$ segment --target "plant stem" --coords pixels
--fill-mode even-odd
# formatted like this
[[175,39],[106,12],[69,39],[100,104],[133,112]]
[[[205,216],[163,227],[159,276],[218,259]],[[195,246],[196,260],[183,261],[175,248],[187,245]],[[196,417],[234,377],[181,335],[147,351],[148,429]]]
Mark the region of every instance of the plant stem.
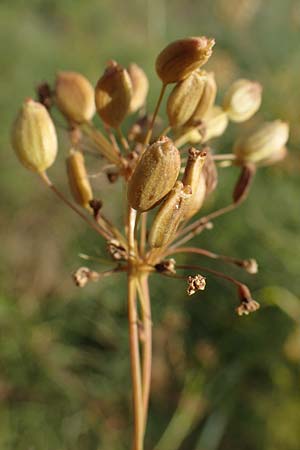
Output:
[[126,153],[128,153],[130,152],[130,148],[128,142],[123,133],[120,127],[119,126],[116,130],[118,134],[120,141]]
[[143,388],[143,403],[144,425],[144,431],[146,428],[148,411],[150,391],[151,379],[152,355],[152,332],[151,309],[148,281],[148,274],[143,273],[140,277],[139,281],[140,283],[140,287],[139,291],[141,299],[143,328],[144,333],[143,350],[142,382]]
[[134,428],[133,445],[132,450],[143,450],[144,427],[143,408],[142,385],[140,365],[139,343],[138,336],[138,318],[136,300],[136,278],[129,270],[128,275],[128,309],[129,331],[130,354],[131,366],[132,388],[134,423]]
[[138,326],[137,297],[137,279],[135,261],[136,261],[134,232],[136,219],[136,211],[129,206],[128,213],[128,224],[127,233],[129,253],[128,268],[128,311],[129,333],[132,387],[134,421],[134,426],[133,445],[132,450],[143,450],[144,428],[143,403],[141,369],[139,345]]
[[147,212],[145,212],[141,214],[141,222],[140,241],[140,255],[143,256],[145,252],[147,233]]
[[144,143],[145,148],[149,143],[151,138],[154,125],[156,117],[157,117],[158,111],[162,101],[167,85],[163,83],[160,93],[152,118],[149,128],[147,132],[146,137]]

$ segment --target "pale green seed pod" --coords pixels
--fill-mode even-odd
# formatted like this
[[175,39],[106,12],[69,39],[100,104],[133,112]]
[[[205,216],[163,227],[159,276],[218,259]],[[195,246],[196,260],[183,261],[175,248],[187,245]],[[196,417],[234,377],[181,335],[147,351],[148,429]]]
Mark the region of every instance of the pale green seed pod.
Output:
[[132,83],[129,75],[126,69],[117,64],[115,61],[111,61],[108,66],[103,75],[98,82],[95,89],[95,99],[97,111],[102,120],[109,126],[117,129],[126,116],[129,111],[130,104],[132,97]]
[[135,63],[131,63],[128,68],[128,73],[130,77],[132,85],[132,95],[129,108],[129,113],[134,113],[145,105],[146,100],[149,88],[149,84],[148,79],[144,71]]
[[191,188],[192,194],[190,198],[186,203],[184,215],[184,219],[188,220],[190,218],[197,212],[199,211],[204,201],[205,197],[206,189],[206,185],[205,178],[202,172],[203,166],[205,162],[206,158],[206,152],[197,150],[194,148],[190,148],[188,154],[188,159],[182,181],[184,185],[189,185]]
[[249,134],[238,139],[234,147],[234,152],[237,158],[238,163],[250,162],[258,164],[273,157],[273,155],[280,153],[286,144],[289,136],[289,126],[287,123],[280,120],[275,120],[275,121],[263,123],[259,128]]
[[66,71],[58,73],[55,85],[55,98],[57,106],[68,119],[77,123],[83,123],[91,120],[95,113],[95,96],[93,87],[87,79],[79,73],[73,72],[67,72]]
[[242,122],[247,120],[255,114],[259,108],[261,104],[262,98],[262,87],[260,83],[252,81],[245,79],[239,79],[233,83],[225,94],[223,102],[223,108],[227,113],[230,120],[234,122]]
[[187,123],[193,114],[202,95],[206,78],[205,72],[200,71],[195,71],[184,80],[176,84],[169,96],[167,104],[167,112],[169,120],[169,124],[173,127],[179,127]]
[[128,184],[128,200],[131,207],[141,212],[149,210],[156,206],[170,191],[174,185],[179,173],[181,164],[179,151],[168,137],[163,137],[151,145],[147,148],[141,157],[136,167]]
[[286,146],[283,147],[275,152],[274,152],[268,157],[261,160],[258,164],[260,166],[267,166],[275,164],[281,161],[287,156],[288,150]]
[[28,99],[24,103],[13,125],[11,139],[13,147],[21,163],[27,168],[35,172],[43,172],[47,169],[54,163],[57,153],[57,137],[54,125],[50,116],[46,108],[40,103],[36,102],[32,99]]
[[175,83],[183,80],[189,76],[192,72],[207,62],[212,53],[212,49],[216,41],[203,36],[201,37],[192,37],[175,41],[166,46],[158,56],[156,60],[156,70],[158,75],[164,84]]
[[215,79],[214,73],[209,71],[206,75],[206,79],[204,85],[203,91],[196,108],[189,122],[191,124],[196,124],[203,119],[205,115],[213,106],[216,98],[217,90],[217,85]]
[[178,181],[165,200],[158,211],[153,221],[149,236],[149,245],[153,248],[157,248],[165,246],[174,237],[180,223],[184,218],[184,214],[186,205],[191,196],[191,186],[184,186],[182,182]]
[[226,113],[222,108],[218,106],[213,106],[208,112],[205,116],[203,121],[205,126],[203,127],[204,131],[202,135],[203,141],[204,143],[211,139],[217,137],[221,136],[225,131],[228,125],[228,117]]
[[90,210],[91,209],[89,203],[93,198],[92,190],[87,173],[83,154],[79,151],[71,149],[70,154],[66,160],[66,164],[68,179],[70,190],[75,201],[77,203],[81,206]]

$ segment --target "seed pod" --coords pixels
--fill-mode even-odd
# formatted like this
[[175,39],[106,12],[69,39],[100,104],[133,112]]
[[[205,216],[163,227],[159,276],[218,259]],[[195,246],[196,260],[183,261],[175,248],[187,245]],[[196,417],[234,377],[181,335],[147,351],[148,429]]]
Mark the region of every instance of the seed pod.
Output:
[[204,37],[192,37],[175,41],[166,46],[158,56],[156,60],[156,70],[158,75],[164,84],[167,84],[181,81],[188,77],[192,72],[207,62],[212,53],[212,49],[216,41],[203,36]]
[[260,163],[267,160],[273,156],[281,152],[288,139],[289,133],[289,127],[287,123],[280,120],[275,120],[275,121],[263,123],[258,129],[250,133],[249,135],[241,137],[236,143],[234,147],[234,151],[237,158],[237,163],[251,162],[256,163]]
[[217,170],[216,165],[212,156],[211,152],[207,151],[206,159],[204,164],[202,173],[203,173],[205,179],[206,189],[206,197],[212,192],[214,191],[217,186],[218,182],[218,174]]
[[11,139],[13,147],[21,163],[27,168],[36,172],[43,172],[54,163],[57,153],[57,138],[55,128],[51,118],[46,108],[40,103],[36,102],[32,99],[28,99],[24,103],[13,125]]
[[132,85],[132,95],[129,108],[129,113],[134,113],[143,106],[144,106],[146,99],[148,93],[149,85],[148,79],[144,71],[135,63],[131,63],[128,68],[128,73],[130,77]]
[[274,152],[268,157],[261,160],[258,164],[260,166],[267,166],[275,164],[278,162],[279,162],[285,158],[287,156],[288,150],[286,146],[283,147],[275,152]]
[[228,124],[228,117],[221,107],[215,106],[204,116],[204,125],[203,142],[206,142],[211,139],[222,135],[226,129]]
[[255,114],[259,108],[261,104],[262,96],[262,87],[260,83],[252,81],[245,79],[239,79],[233,83],[225,94],[223,102],[223,108],[227,113],[230,120],[234,122],[242,122],[247,120]]
[[205,178],[202,173],[202,169],[206,159],[206,152],[197,150],[193,148],[189,148],[189,154],[187,164],[185,170],[182,181],[184,185],[188,185],[191,186],[192,194],[190,198],[187,202],[184,214],[184,219],[188,220],[190,218],[197,212],[198,212],[202,205],[205,198],[206,187]]
[[206,77],[205,73],[199,70],[194,72],[184,80],[176,84],[168,99],[167,106],[167,111],[169,122],[172,127],[180,127],[190,120],[201,97],[204,88]]
[[82,123],[91,120],[95,113],[95,99],[93,87],[87,79],[79,73],[73,72],[60,72],[57,76],[55,86],[55,98],[58,107],[65,116],[72,121],[79,123]]
[[127,70],[120,66],[115,61],[111,61],[108,66],[103,75],[98,82],[95,91],[95,99],[97,111],[102,120],[109,126],[114,128],[118,128],[128,112],[132,96],[132,83]]
[[168,137],[164,137],[149,146],[141,157],[128,184],[128,200],[131,207],[141,212],[149,210],[156,206],[170,191],[174,185],[180,170],[180,153]]
[[192,194],[190,186],[184,186],[182,182],[178,181],[165,200],[158,211],[153,221],[149,236],[149,245],[153,248],[158,248],[166,245],[174,236],[180,223],[184,218],[185,209],[186,205]]
[[90,209],[89,202],[93,199],[93,195],[91,186],[88,177],[85,166],[83,154],[80,151],[72,150],[71,149],[70,154],[66,160],[66,165],[69,184],[70,189],[74,199],[79,205],[85,208]]
[[249,163],[243,166],[239,177],[234,188],[233,195],[233,200],[235,204],[241,203],[243,201],[247,198],[250,189],[256,170],[255,164]]
[[206,79],[204,85],[203,91],[196,108],[188,124],[197,124],[197,122],[201,121],[205,115],[213,106],[216,98],[217,90],[217,85],[215,79],[214,73],[209,71],[206,75]]

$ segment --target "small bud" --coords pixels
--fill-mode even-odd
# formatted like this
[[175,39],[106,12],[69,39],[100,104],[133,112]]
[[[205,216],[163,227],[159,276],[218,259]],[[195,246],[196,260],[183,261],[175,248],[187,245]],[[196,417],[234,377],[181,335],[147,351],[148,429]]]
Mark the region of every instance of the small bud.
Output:
[[24,103],[13,125],[11,138],[13,147],[21,163],[27,168],[35,172],[42,172],[49,168],[54,163],[57,152],[57,138],[55,128],[51,118],[46,108],[40,103],[36,102],[31,99],[27,99]]
[[94,89],[88,80],[79,73],[73,72],[65,72],[67,71],[58,73],[55,85],[55,98],[58,107],[67,118],[77,123],[83,123],[91,120],[95,113],[95,106]]
[[69,186],[74,199],[79,205],[90,210],[90,202],[92,201],[93,197],[92,189],[90,184],[86,170],[83,154],[79,151],[74,150],[70,150],[70,154],[66,160],[66,164]]
[[156,70],[158,75],[164,84],[167,84],[181,81],[188,77],[192,72],[207,62],[212,53],[212,49],[215,43],[215,40],[204,37],[194,37],[178,40],[171,43],[161,51],[156,60]]
[[131,63],[128,68],[128,73],[130,77],[132,85],[132,95],[129,108],[129,112],[132,113],[136,112],[139,109],[144,106],[146,99],[148,93],[149,85],[148,79],[144,71],[135,63]]
[[167,259],[160,262],[155,265],[155,269],[160,273],[171,274],[169,275],[176,274],[176,263],[175,259],[171,258],[169,259]]
[[221,107],[215,106],[208,111],[203,120],[204,124],[204,130],[202,138],[204,143],[211,139],[222,135],[226,129],[228,124],[228,117]]
[[99,273],[93,271],[86,267],[81,267],[74,272],[72,276],[74,281],[77,286],[82,288],[83,287],[90,281],[98,281],[100,277]]
[[256,260],[252,258],[246,260],[245,261],[244,259],[242,267],[250,274],[256,274],[258,271],[258,265]]
[[153,248],[157,248],[165,246],[174,236],[180,223],[184,218],[184,214],[187,201],[191,196],[191,190],[190,186],[183,186],[183,182],[177,181],[174,187],[168,195],[166,199],[161,206],[156,215],[152,224],[149,236],[149,245]]
[[234,188],[233,195],[233,201],[237,204],[243,201],[248,195],[254,176],[255,176],[256,168],[254,164],[250,163],[246,164],[242,167],[240,175]]
[[132,94],[132,85],[130,77],[126,69],[125,69],[112,60],[108,65],[108,66],[103,75],[98,82],[95,91],[95,99],[97,111],[102,120],[109,126],[117,129],[124,119],[129,110]]
[[199,211],[205,199],[206,187],[205,179],[203,175],[202,170],[206,157],[206,152],[197,150],[193,148],[189,148],[189,154],[187,163],[183,177],[183,185],[191,185],[192,194],[186,205],[184,214],[184,218],[187,220]]
[[252,81],[245,79],[239,79],[233,83],[226,93],[223,102],[223,108],[227,113],[230,120],[234,122],[242,122],[247,120],[255,114],[259,108],[261,104],[262,96],[262,87],[260,83]]
[[169,122],[172,127],[180,127],[189,121],[194,112],[196,107],[199,102],[204,88],[206,76],[205,73],[200,71],[195,71],[184,80],[176,84],[171,93],[168,99],[167,106],[167,111]]
[[271,163],[274,155],[282,154],[282,150],[288,140],[289,132],[289,127],[287,123],[280,120],[276,120],[271,122],[267,122],[263,124],[256,130],[246,136],[241,137],[236,143],[234,147],[234,151],[237,158],[238,162],[242,164],[246,162],[258,163],[262,163],[269,160],[271,157]]
[[124,246],[122,246],[120,242],[114,238],[107,243],[107,250],[114,260],[121,261],[121,260],[124,261],[128,259],[128,255],[126,250]]
[[249,290],[246,285],[242,285],[238,288],[238,292],[240,299],[240,304],[236,309],[237,314],[240,316],[244,315],[248,315],[253,312],[257,311],[260,307],[260,304],[252,298],[251,294]]
[[206,114],[213,106],[216,98],[217,90],[217,85],[215,79],[214,72],[210,72],[206,73],[206,77],[202,93],[196,108],[189,122],[191,125],[199,123],[203,119]]
[[187,280],[188,285],[187,290],[187,294],[190,296],[194,294],[198,291],[200,290],[204,290],[206,286],[206,279],[202,275],[198,274],[194,276],[189,276]]
[[174,185],[180,170],[180,153],[169,138],[163,137],[159,140],[149,146],[141,157],[133,173],[128,185],[128,200],[131,207],[139,211],[146,211],[156,206],[170,191]]

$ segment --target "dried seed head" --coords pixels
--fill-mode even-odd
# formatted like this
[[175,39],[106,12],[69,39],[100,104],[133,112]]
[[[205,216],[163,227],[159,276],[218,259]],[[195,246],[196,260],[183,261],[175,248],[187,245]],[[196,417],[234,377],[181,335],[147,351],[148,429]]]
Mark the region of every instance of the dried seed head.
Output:
[[200,100],[205,85],[206,75],[203,71],[198,70],[195,71],[184,80],[176,84],[171,93],[168,99],[167,106],[167,111],[169,122],[172,127],[180,127],[189,121],[194,112],[196,107]]
[[203,119],[205,115],[213,106],[216,98],[217,90],[217,85],[215,79],[214,73],[211,72],[206,73],[206,78],[204,83],[204,87],[200,98],[196,108],[189,122],[191,125],[199,123],[199,121]]
[[245,315],[250,315],[248,314],[254,312],[260,308],[260,304],[252,298],[251,294],[249,290],[246,285],[242,285],[238,288],[238,292],[240,300],[240,304],[236,309],[237,314],[240,316]]
[[55,89],[55,99],[58,107],[67,118],[77,123],[83,123],[91,120],[95,113],[95,102],[94,89],[88,80],[79,73],[63,71],[65,72],[59,72],[56,78]]
[[246,136],[239,139],[234,146],[234,151],[237,157],[238,163],[242,164],[246,162],[258,163],[259,164],[272,159],[273,155],[278,155],[282,156],[282,150],[288,140],[289,132],[289,127],[287,123],[280,120],[276,120],[271,122],[267,122],[261,125],[258,129]]
[[218,182],[218,174],[215,162],[214,161],[213,157],[210,151],[207,151],[206,158],[203,168],[203,172],[202,172],[204,176],[206,185],[206,196],[207,196],[216,189]]
[[83,287],[90,281],[98,281],[99,277],[99,273],[93,271],[86,267],[81,267],[74,272],[72,276],[74,281],[77,286],[82,288]]
[[206,286],[206,278],[199,274],[196,275],[188,277],[187,282],[188,285],[187,290],[187,294],[190,296],[194,294],[198,291],[200,290],[204,290]]
[[252,81],[245,79],[239,79],[233,83],[225,94],[223,102],[223,108],[227,113],[230,120],[234,122],[242,122],[247,120],[255,114],[259,108],[261,104],[262,96],[262,87],[260,83]]
[[109,241],[108,240],[107,247],[108,252],[112,257],[113,259],[119,261],[123,260],[124,261],[128,259],[128,255],[126,250],[124,246],[122,246],[120,242],[118,240],[114,239],[113,239]]
[[240,176],[238,179],[234,188],[233,195],[233,200],[236,204],[241,202],[247,197],[256,171],[256,168],[254,164],[248,163],[243,166],[241,170]]
[[118,128],[121,123],[124,119],[129,110],[132,94],[132,83],[129,75],[126,69],[125,69],[114,61],[110,61],[103,75],[98,82],[95,89],[95,99],[97,111],[102,120],[108,125],[114,128]]
[[[221,136],[225,131],[227,127],[228,123],[228,117],[226,113],[222,108],[218,106],[214,106],[207,112],[203,120],[204,124],[204,131],[202,137],[203,142],[206,142],[211,139],[217,137]],[[201,129],[200,132],[201,134]]]
[[135,63],[131,63],[128,68],[128,73],[130,77],[132,85],[132,95],[129,108],[129,112],[132,113],[136,112],[139,109],[144,106],[146,99],[148,93],[149,85],[148,79],[144,71]]
[[27,99],[24,103],[13,125],[11,137],[12,145],[21,163],[27,168],[36,172],[42,172],[49,168],[54,163],[57,152],[57,138],[55,128],[51,118],[46,108],[40,103],[36,102],[31,99]]
[[193,148],[189,148],[189,154],[187,163],[183,177],[183,185],[191,185],[192,194],[190,198],[187,202],[184,214],[184,218],[187,220],[199,211],[204,201],[206,192],[206,188],[205,177],[203,176],[202,169],[206,159],[206,151],[200,151]]
[[71,149],[70,154],[66,160],[66,164],[68,179],[70,190],[75,201],[77,203],[81,206],[90,210],[91,209],[90,204],[93,198],[92,188],[89,181],[87,173],[83,154],[79,151]]
[[212,53],[212,49],[215,43],[215,40],[204,37],[194,37],[178,40],[171,43],[161,51],[156,60],[156,70],[158,75],[164,84],[167,84],[181,81],[188,77],[192,72],[207,62]]
[[158,211],[153,221],[149,236],[149,245],[153,248],[157,248],[165,246],[174,236],[180,223],[184,218],[185,209],[187,202],[191,196],[191,186],[184,186],[182,182],[177,181],[174,187],[168,195]]
[[156,206],[170,191],[174,185],[180,170],[180,153],[169,138],[164,137],[149,146],[141,157],[128,184],[128,200],[131,207],[139,211],[146,211]]

